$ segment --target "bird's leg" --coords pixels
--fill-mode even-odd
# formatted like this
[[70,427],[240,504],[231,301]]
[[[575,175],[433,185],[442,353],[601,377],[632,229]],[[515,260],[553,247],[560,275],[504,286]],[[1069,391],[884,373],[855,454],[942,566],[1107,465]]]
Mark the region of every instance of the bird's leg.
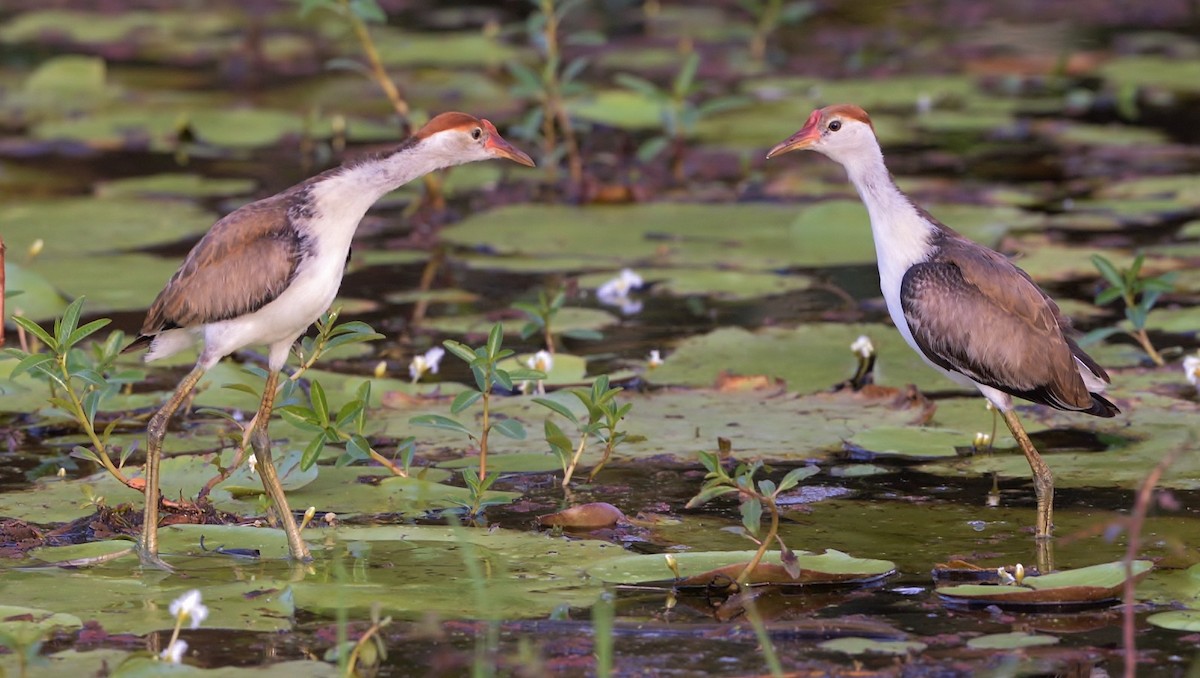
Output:
[[276,513],[287,536],[291,557],[298,561],[312,561],[311,554],[301,535],[287,502],[285,494],[272,461],[268,428],[277,386],[278,372],[272,371],[268,375],[259,409],[253,422],[254,426],[249,433],[251,445],[258,463],[257,468],[262,480],[264,488],[275,508]]
[[1033,473],[1033,480],[1037,501],[1037,520],[1035,536],[1039,540],[1050,540],[1053,524],[1053,474],[1033,445],[1016,414],[1012,409],[1002,410],[1002,414],[1011,433],[1025,455]]
[[148,447],[144,475],[144,485],[145,503],[141,537],[138,548],[140,559],[143,565],[165,569],[171,569],[158,555],[159,483],[160,463],[164,437],[170,419],[190,393],[206,370],[198,364],[178,385],[170,398],[151,418],[147,426]]

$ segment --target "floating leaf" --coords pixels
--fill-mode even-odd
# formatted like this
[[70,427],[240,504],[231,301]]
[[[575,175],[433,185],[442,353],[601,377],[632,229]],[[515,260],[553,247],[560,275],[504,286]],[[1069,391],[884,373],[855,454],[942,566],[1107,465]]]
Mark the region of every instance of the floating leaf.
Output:
[[[1119,561],[1044,575],[1024,577],[1023,585],[991,585],[969,584],[937,588],[936,593],[945,601],[956,604],[977,605],[995,604],[1002,606],[1081,606],[1109,604],[1118,600],[1125,580],[1125,563]],[[1140,578],[1154,567],[1150,561],[1134,561],[1132,570],[1134,578]]]
[[[707,587],[716,579],[733,581],[754,555],[754,551],[712,551],[708,552],[689,552],[673,554],[682,579],[676,580],[662,555],[638,555],[615,559],[590,568],[588,574],[610,583],[657,585],[671,588],[690,587]],[[751,575],[750,583],[764,583],[800,585],[862,584],[888,576],[895,571],[895,564],[884,560],[856,558],[839,551],[828,549],[821,556],[805,551],[796,551],[796,563],[802,571],[798,579],[787,574],[777,551],[768,552],[761,563]]]
[[974,649],[999,650],[1009,650],[1058,644],[1059,639],[1053,636],[1033,634],[1021,632],[1012,632],[1010,633],[992,634],[973,638],[967,642],[967,647]]

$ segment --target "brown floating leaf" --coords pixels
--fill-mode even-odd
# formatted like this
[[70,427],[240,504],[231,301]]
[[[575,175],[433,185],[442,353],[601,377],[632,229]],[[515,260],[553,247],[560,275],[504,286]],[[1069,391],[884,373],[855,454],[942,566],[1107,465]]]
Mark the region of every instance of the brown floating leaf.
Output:
[[[1029,606],[1089,606],[1114,602],[1119,599],[1125,579],[1125,566],[1122,561],[1109,563],[1044,575],[1025,577],[1022,585],[996,585],[968,584],[935,589],[936,593],[947,603],[970,605]],[[1153,569],[1151,561],[1139,560],[1131,564],[1134,580],[1140,579]]]
[[602,502],[595,502],[572,507],[556,513],[538,517],[539,524],[546,526],[559,526],[571,529],[589,530],[610,527],[624,520],[625,516],[620,509],[608,503]]

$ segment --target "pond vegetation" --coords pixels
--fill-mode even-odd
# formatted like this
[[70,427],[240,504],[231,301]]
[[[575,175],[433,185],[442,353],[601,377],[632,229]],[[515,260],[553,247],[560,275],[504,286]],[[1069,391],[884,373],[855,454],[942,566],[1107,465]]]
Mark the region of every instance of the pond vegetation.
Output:
[[[0,8],[0,230],[5,247],[5,347],[0,366],[0,555],[0,672],[10,675],[811,675],[1190,675],[1200,639],[1200,395],[1200,140],[1193,113],[1200,90],[1200,17],[1192,4],[978,7],[978,3],[662,2],[544,0],[513,4],[315,0],[206,3],[203,7],[13,1]],[[488,118],[539,167],[478,163],[431,176],[385,195],[359,226],[338,301],[297,346],[278,393],[270,431],[280,477],[314,561],[295,563],[242,438],[262,394],[266,355],[242,350],[210,370],[166,436],[160,550],[174,573],[139,567],[146,425],[196,359],[187,353],[149,364],[121,351],[186,252],[221,215],[364,153],[384,149],[446,109]],[[903,343],[881,300],[867,215],[833,162],[763,156],[821,106],[845,101],[868,109],[900,188],[950,227],[1011,257],[1058,302],[1112,382],[1120,416],[1097,422],[1023,403],[1020,417],[1056,477],[1054,572],[1035,572],[1034,499],[1026,459],[980,398],[934,372]]]

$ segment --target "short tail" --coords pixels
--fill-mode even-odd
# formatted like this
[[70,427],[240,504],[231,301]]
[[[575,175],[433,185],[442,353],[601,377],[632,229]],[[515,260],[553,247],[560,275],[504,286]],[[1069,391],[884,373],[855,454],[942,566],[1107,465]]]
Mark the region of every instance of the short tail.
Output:
[[135,340],[121,350],[122,354],[134,352],[149,347],[154,338],[153,336],[145,335],[139,335]]
[[1082,411],[1084,413],[1099,417],[1108,418],[1113,417],[1120,412],[1119,408],[1101,394],[1091,392],[1092,404],[1090,408]]

